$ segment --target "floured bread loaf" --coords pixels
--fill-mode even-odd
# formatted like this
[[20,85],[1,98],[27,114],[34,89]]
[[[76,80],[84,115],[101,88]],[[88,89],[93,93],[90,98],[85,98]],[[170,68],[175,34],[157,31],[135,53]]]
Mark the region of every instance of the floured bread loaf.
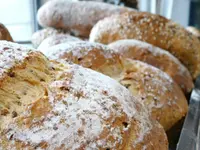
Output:
[[7,28],[1,23],[0,24],[0,40],[2,40],[13,41],[13,40]]
[[163,127],[167,130],[173,126],[177,122],[186,115],[188,107],[186,98],[180,88],[167,74],[156,68],[147,64],[137,61],[129,60],[120,56],[112,50],[101,44],[95,43],[86,42],[82,41],[83,42],[74,42],[62,44],[57,45],[50,48],[46,51],[42,51],[51,59],[62,59],[76,63],[85,67],[90,68],[97,71],[107,75],[113,78],[129,89],[133,95],[137,97],[148,109],[154,118],[160,122]]
[[97,42],[101,43],[106,44],[122,39],[134,39],[141,40],[166,50],[173,54],[175,56],[187,67],[191,74],[194,79],[200,74],[200,53],[199,49],[200,45],[198,38],[191,34],[184,28],[177,24],[161,16],[148,13],[140,12],[132,12],[124,14],[108,17],[98,22],[94,27],[91,32],[90,37],[90,42]]
[[43,5],[38,11],[37,17],[38,19],[39,24],[44,27],[52,27],[66,30],[72,32],[75,36],[79,36],[88,38],[90,33],[91,28],[100,20],[108,16],[110,16],[114,14],[121,14],[125,12],[134,11],[136,11],[134,9],[118,6],[113,5],[100,2],[84,1],[77,1],[55,0],[51,0]]
[[68,42],[75,41],[80,41],[82,40],[78,38],[67,34],[56,34],[58,35],[53,35],[43,40],[37,49],[42,49],[40,50],[44,49],[43,50],[55,45]]
[[69,35],[70,34],[62,30],[58,30],[53,28],[44,28],[46,29],[42,29],[36,32],[32,35],[32,41],[31,39],[33,46],[33,47],[37,48],[42,42],[42,41],[51,36],[61,34],[65,34]]
[[128,39],[124,40],[120,40],[112,43],[107,46],[117,53],[126,58],[129,58],[142,61],[160,69],[165,72],[170,76],[171,76],[176,83],[181,87],[185,94],[188,94],[192,89],[194,85],[193,86],[193,81],[191,76],[187,68],[181,64],[179,60],[171,54],[164,50],[147,43],[140,41]]
[[[7,121],[7,124],[1,125],[0,134],[0,149],[68,149],[72,150],[77,149],[132,149],[139,150],[144,149],[167,150],[168,146],[167,139],[163,129],[156,121],[152,120],[147,111],[139,102],[136,97],[133,97],[129,91],[118,83],[105,75],[99,73],[76,65],[72,65],[56,62],[50,62],[40,53],[36,51],[31,51],[16,44],[4,42],[0,42],[0,57],[5,58],[0,60],[1,67],[0,72],[0,86],[2,92],[0,100],[0,111],[5,108],[9,111],[13,110],[17,111],[13,115],[5,119],[6,113],[0,115],[1,122]],[[20,103],[15,104],[17,99]]]

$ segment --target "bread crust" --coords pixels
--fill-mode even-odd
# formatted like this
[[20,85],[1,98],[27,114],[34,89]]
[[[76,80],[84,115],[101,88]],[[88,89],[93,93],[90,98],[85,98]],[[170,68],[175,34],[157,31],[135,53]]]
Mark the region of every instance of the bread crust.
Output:
[[[165,133],[162,127],[150,117],[147,111],[129,91],[114,80],[102,74],[76,65],[72,65],[65,63],[50,61],[39,52],[30,50],[13,43],[0,42],[0,57],[6,56],[9,58],[5,62],[1,59],[0,64],[5,63],[9,66],[0,70],[0,77],[5,84],[0,83],[1,89],[5,87],[9,75],[6,69],[12,69],[16,75],[10,75],[14,79],[18,79],[20,74],[21,81],[11,82],[12,86],[17,85],[22,81],[29,81],[33,86],[40,85],[43,91],[38,97],[34,98],[32,93],[27,93],[33,100],[27,104],[22,101],[22,112],[18,112],[18,115],[11,119],[8,125],[2,127],[0,131],[0,149],[64,149],[68,150],[83,149],[97,149],[101,150],[110,149],[130,149],[139,150],[143,149],[168,150],[168,143]],[[21,84],[20,88],[13,88],[13,93],[20,92],[26,88],[25,84]],[[38,82],[38,75],[46,78],[42,81]],[[10,102],[15,99],[11,96],[6,100]],[[28,71],[29,68],[38,70],[38,72],[32,71]],[[16,107],[12,104],[9,109]],[[1,103],[6,99],[0,99]],[[35,91],[39,92],[37,87]]]
[[38,19],[39,24],[44,27],[52,27],[66,30],[72,32],[75,36],[79,36],[88,38],[90,33],[91,28],[96,24],[96,22],[108,16],[115,14],[119,14],[130,11],[135,11],[134,9],[117,6],[100,2],[84,1],[74,1],[76,2],[63,0],[56,1],[58,0],[53,0],[44,4],[38,11],[37,17]]
[[13,40],[7,28],[1,23],[0,24],[0,40],[13,41]]
[[90,42],[97,42],[101,43],[106,44],[122,39],[134,39],[144,41],[168,51],[175,56],[187,67],[191,74],[194,80],[200,73],[200,53],[199,49],[200,45],[198,38],[191,34],[184,28],[177,24],[161,16],[153,14],[141,12],[130,12],[125,14],[108,17],[98,22],[94,27],[91,32],[90,37]]
[[67,34],[55,34],[57,35],[53,35],[49,37],[48,37],[42,41],[38,48],[36,49],[42,49],[40,50],[44,49],[43,50],[55,45],[68,42],[75,41],[80,41],[82,40],[78,38]]
[[38,48],[38,47],[42,42],[42,41],[51,36],[57,35],[60,34],[64,34],[68,35],[70,34],[62,30],[58,30],[53,28],[44,28],[46,29],[42,29],[36,32],[32,35],[31,41],[33,45],[34,48]]
[[57,45],[52,47],[45,52],[42,53],[46,54],[50,59],[63,59],[83,66],[95,70],[111,77],[118,81],[130,90],[132,94],[136,96],[147,107],[154,119],[155,119],[161,123],[165,130],[169,129],[177,122],[186,115],[188,108],[187,101],[182,91],[178,85],[167,74],[156,68],[145,63],[139,61],[129,60],[125,58],[121,57],[111,49],[101,44],[81,41],[79,42],[74,42]]
[[168,74],[181,88],[186,95],[191,92],[192,88],[194,87],[192,78],[187,68],[183,65],[181,63],[178,59],[168,52],[162,49],[141,41],[128,39],[126,40],[120,40],[112,43],[107,46],[113,50],[113,51],[118,53],[122,56],[126,58],[128,58],[145,62],[155,67],[160,69]]

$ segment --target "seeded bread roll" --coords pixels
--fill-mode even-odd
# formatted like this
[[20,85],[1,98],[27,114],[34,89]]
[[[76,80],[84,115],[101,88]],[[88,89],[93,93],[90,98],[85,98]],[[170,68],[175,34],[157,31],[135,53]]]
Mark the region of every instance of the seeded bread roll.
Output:
[[97,42],[101,43],[106,44],[122,39],[134,39],[141,40],[166,50],[173,54],[175,56],[187,67],[191,74],[194,80],[200,73],[200,53],[199,49],[200,45],[198,38],[191,34],[184,28],[177,24],[161,16],[148,13],[140,12],[136,12],[132,13],[128,13],[120,15],[115,15],[104,19],[98,22],[92,30],[90,36],[90,42]]
[[42,42],[42,41],[51,36],[60,34],[64,34],[68,35],[70,34],[62,30],[58,30],[53,28],[44,28],[46,29],[42,29],[36,32],[32,35],[32,41],[31,39],[34,48],[37,48]]
[[165,72],[171,77],[172,77],[175,82],[179,85],[185,94],[186,94],[190,93],[194,85],[193,86],[193,81],[191,76],[187,68],[183,65],[182,65],[178,59],[168,52],[162,49],[141,41],[128,39],[126,40],[120,40],[112,43],[107,46],[112,49],[119,54],[124,57],[142,61],[147,63],[155,67],[160,69]]
[[7,28],[1,23],[0,24],[0,40],[2,40],[13,41],[13,40]]
[[191,26],[187,26],[189,27],[186,27],[186,30],[193,34],[195,36],[199,39],[200,39],[200,31],[196,28]]
[[72,41],[80,41],[82,40],[76,37],[72,36],[71,36],[67,34],[55,34],[57,35],[53,35],[43,40],[42,42],[37,49],[42,49],[40,50],[44,49],[43,50],[55,45],[62,43],[64,43]]
[[136,11],[133,9],[119,6],[115,6],[113,5],[100,2],[84,1],[77,1],[55,0],[51,0],[43,5],[38,11],[38,12],[37,16],[39,24],[44,27],[52,27],[66,30],[72,32],[75,36],[79,36],[88,38],[90,33],[91,28],[100,20],[108,16],[115,14],[121,14],[125,12],[134,11]]
[[62,44],[57,45],[50,48],[45,52],[44,50],[43,53],[51,59],[63,59],[83,66],[95,70],[111,77],[118,81],[130,90],[132,94],[136,96],[148,109],[153,117],[155,119],[161,123],[165,130],[169,129],[182,118],[186,115],[188,107],[186,98],[180,88],[167,74],[156,68],[145,63],[124,58],[119,55],[112,50],[101,44],[82,41],[83,42],[74,42]]
[[[6,107],[8,111],[16,110],[12,117],[8,117],[2,120],[2,113],[0,116],[1,122],[7,121],[8,125],[1,125],[0,134],[0,149],[71,149],[95,149],[99,150],[112,149],[132,149],[139,150],[144,149],[167,150],[168,146],[167,139],[163,129],[157,122],[150,117],[147,111],[131,93],[117,82],[106,76],[97,72],[74,65],[70,65],[65,63],[55,62],[50,62],[40,53],[35,51],[31,51],[16,44],[0,42],[0,57],[5,59],[0,59],[1,64],[0,75],[1,82],[0,83],[1,90],[5,94],[1,94],[0,103],[0,110]],[[20,101],[20,105],[15,103],[16,99]],[[5,104],[9,103],[8,108]],[[40,78],[44,78],[41,82]]]

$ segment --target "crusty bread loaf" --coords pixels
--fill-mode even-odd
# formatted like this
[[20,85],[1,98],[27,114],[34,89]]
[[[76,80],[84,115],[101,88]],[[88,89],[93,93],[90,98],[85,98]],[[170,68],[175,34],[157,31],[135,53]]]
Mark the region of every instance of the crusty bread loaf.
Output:
[[188,94],[192,89],[194,85],[193,86],[193,81],[191,76],[187,68],[183,65],[182,65],[178,59],[168,52],[162,49],[141,41],[131,39],[128,39],[124,40],[120,40],[112,43],[107,46],[117,53],[126,58],[129,58],[142,61],[160,69],[165,72],[170,76],[171,76],[176,83],[181,87],[185,94]]
[[88,1],[90,2],[80,1],[75,2],[63,0],[51,0],[43,5],[38,11],[37,17],[38,19],[39,24],[44,27],[52,27],[67,30],[71,32],[76,36],[87,37],[85,38],[89,37],[90,31],[94,24],[98,21],[108,16],[115,14],[119,14],[130,11],[136,11],[132,9],[119,6],[115,6],[113,5],[100,2],[96,2]]
[[[1,91],[4,93],[0,99],[0,110],[5,107],[6,102],[10,103],[8,110],[16,109],[19,114],[13,113],[12,119],[9,120],[9,124],[5,126],[1,126],[0,135],[0,149],[47,149],[51,150],[56,149],[97,149],[101,150],[110,149],[130,149],[139,150],[144,149],[167,150],[168,148],[166,136],[162,127],[150,117],[147,111],[129,91],[118,83],[105,75],[99,73],[76,65],[72,65],[56,62],[50,63],[41,53],[27,49],[11,43],[0,42],[0,48],[1,56],[5,59],[0,59],[1,64],[0,75],[1,83],[0,81]],[[16,96],[20,97],[19,102],[21,103],[19,106],[14,104]],[[41,77],[46,77],[39,83]],[[27,84],[31,87],[27,90]],[[5,88],[10,84],[9,89]],[[37,89],[37,85],[42,88]],[[0,119],[3,118],[1,113]],[[31,92],[34,88],[35,92]]]
[[200,31],[196,28],[191,26],[187,26],[189,27],[186,27],[186,30],[193,34],[195,36],[199,39],[200,39]]
[[115,15],[104,19],[98,22],[92,30],[90,36],[90,41],[94,42],[98,42],[106,44],[122,39],[135,39],[143,41],[164,49],[168,51],[178,58],[189,70],[191,74],[194,79],[197,77],[200,72],[200,53],[199,49],[200,45],[200,41],[193,35],[189,33],[186,29],[175,23],[161,16],[148,13],[140,12],[136,12],[132,13],[127,13],[120,15]]
[[183,117],[187,114],[187,101],[183,93],[180,88],[167,74],[156,68],[144,63],[137,61],[131,61],[124,58],[119,55],[112,50],[101,44],[82,41],[79,42],[74,42],[56,45],[43,52],[45,54],[51,59],[64,59],[83,66],[97,71],[107,75],[115,79],[130,90],[132,94],[136,96],[140,101],[144,103],[154,118],[160,122],[167,131],[171,127]]
[[58,30],[53,28],[44,28],[46,29],[42,29],[36,32],[32,35],[32,41],[31,39],[33,46],[33,47],[37,48],[42,42],[43,40],[51,36],[59,34],[65,34],[69,35],[70,34],[62,30]]
[[53,35],[43,40],[37,49],[43,49],[43,50],[55,45],[68,42],[73,41],[80,41],[82,40],[78,38],[67,34],[55,34],[57,35]]
[[2,40],[13,41],[13,40],[7,28],[1,23],[0,24],[0,40]]

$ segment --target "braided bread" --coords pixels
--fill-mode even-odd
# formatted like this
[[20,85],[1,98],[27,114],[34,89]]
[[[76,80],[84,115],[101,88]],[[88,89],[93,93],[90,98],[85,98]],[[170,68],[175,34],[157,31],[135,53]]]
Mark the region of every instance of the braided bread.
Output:
[[140,12],[130,12],[120,15],[115,15],[104,19],[98,22],[94,27],[91,32],[90,37],[90,42],[97,42],[101,43],[106,44],[122,39],[134,39],[141,40],[166,50],[173,54],[175,56],[187,67],[191,74],[194,79],[200,74],[200,53],[199,49],[200,45],[200,42],[197,37],[196,37],[190,33],[184,28],[177,24],[161,16],[148,13]]

